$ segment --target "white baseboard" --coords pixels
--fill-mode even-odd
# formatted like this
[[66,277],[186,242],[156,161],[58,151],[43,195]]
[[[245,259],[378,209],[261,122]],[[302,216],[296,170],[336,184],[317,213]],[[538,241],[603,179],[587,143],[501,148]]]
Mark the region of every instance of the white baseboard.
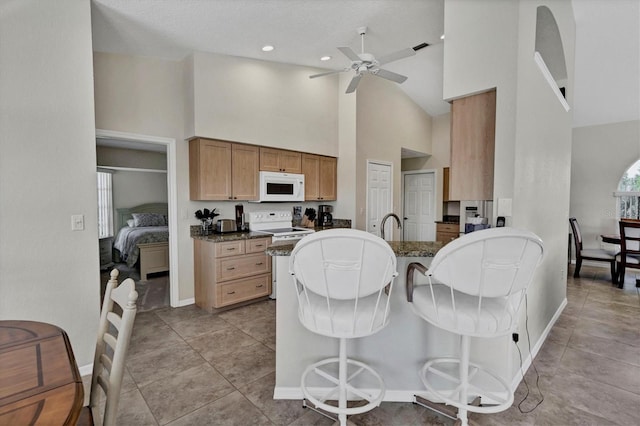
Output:
[[567,305],[567,299],[565,298],[559,307],[536,343],[532,347],[527,357],[523,360],[523,364],[514,377],[511,384],[511,388],[514,393],[523,378],[523,372],[526,373],[532,362],[546,340],[552,328],[555,324],[562,312]]
[[93,363],[82,366],[80,366],[79,369],[80,374],[82,377],[91,375],[93,371]]
[[190,298],[188,299],[184,299],[179,301],[177,306],[173,306],[176,307],[182,307],[187,306],[193,304],[195,304],[195,298]]

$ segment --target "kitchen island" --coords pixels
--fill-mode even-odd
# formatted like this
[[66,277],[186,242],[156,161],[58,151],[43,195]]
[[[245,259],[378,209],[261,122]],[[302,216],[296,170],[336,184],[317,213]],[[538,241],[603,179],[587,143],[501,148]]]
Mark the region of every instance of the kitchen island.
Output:
[[[348,356],[366,363],[379,372],[385,381],[386,389],[384,401],[409,402],[414,400],[414,395],[428,396],[418,373],[428,358],[456,355],[458,351],[458,337],[435,327],[415,315],[406,299],[405,285],[407,266],[413,262],[419,262],[428,267],[433,257],[442,246],[441,242],[394,241],[389,243],[397,257],[397,276],[391,295],[390,324],[378,333],[364,338],[349,340],[347,344]],[[267,249],[267,253],[275,257],[277,266],[276,333],[276,380],[273,399],[302,399],[303,395],[300,386],[301,375],[307,366],[321,359],[338,356],[338,340],[315,334],[303,327],[298,320],[298,303],[289,269],[289,256],[295,244],[291,243],[275,243]],[[483,363],[507,378],[509,353],[509,339],[485,339],[478,341],[472,340],[472,361]],[[424,282],[425,278],[416,273],[416,283]]]

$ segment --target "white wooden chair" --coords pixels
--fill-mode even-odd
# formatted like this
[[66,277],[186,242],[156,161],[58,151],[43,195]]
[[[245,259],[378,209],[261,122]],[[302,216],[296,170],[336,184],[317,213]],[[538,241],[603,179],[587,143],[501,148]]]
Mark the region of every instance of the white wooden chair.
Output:
[[[347,416],[366,412],[378,406],[384,397],[385,389],[384,382],[379,374],[363,362],[347,358],[346,340],[368,336],[377,332],[388,324],[391,292],[394,280],[397,275],[395,254],[384,240],[367,232],[351,229],[336,229],[319,232],[300,240],[292,252],[289,267],[296,287],[299,319],[303,326],[314,333],[339,339],[339,357],[328,358],[312,364],[302,373],[301,386],[306,401],[310,401],[316,408],[338,415],[339,423],[345,426]],[[352,383],[361,374],[375,384],[366,390],[356,388]],[[347,397],[365,401],[364,405],[347,408]],[[319,376],[327,384],[319,396]],[[332,368],[338,363],[338,377],[332,376]],[[337,406],[330,404],[330,400],[337,400]]]
[[[457,408],[457,424],[467,425],[467,411],[482,413],[493,413],[505,410],[513,403],[513,393],[508,383],[498,374],[480,365],[470,362],[470,338],[490,338],[512,334],[517,325],[519,308],[543,255],[543,242],[532,232],[510,228],[493,228],[468,234],[449,243],[437,253],[428,269],[418,263],[410,264],[407,271],[407,297],[415,313],[423,319],[437,327],[458,335],[460,339],[460,352],[458,357],[445,357],[428,360],[419,374],[433,402],[444,402]],[[427,284],[414,285],[413,275],[416,270],[427,276]],[[483,407],[471,403],[479,397]]]
[[[136,303],[138,295],[135,289],[135,282],[130,278],[125,280],[118,286],[118,279],[119,271],[114,269],[107,284],[102,307],[93,367],[89,406],[83,408],[78,425],[100,424],[107,426],[115,425],[125,364],[125,359],[128,348],[136,314]],[[103,413],[99,413],[102,393],[106,398]],[[101,419],[101,422],[93,422],[97,418]]]

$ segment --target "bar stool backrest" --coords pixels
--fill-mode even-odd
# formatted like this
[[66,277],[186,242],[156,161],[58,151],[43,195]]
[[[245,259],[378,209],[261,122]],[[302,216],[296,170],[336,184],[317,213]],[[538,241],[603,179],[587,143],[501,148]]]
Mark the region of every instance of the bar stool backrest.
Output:
[[491,298],[506,297],[525,290],[532,280],[533,273],[543,257],[543,244],[539,237],[529,231],[506,227],[477,231],[449,243],[437,253],[429,269],[429,275],[438,282],[443,283],[457,291],[473,296]]
[[391,291],[392,283],[397,274],[396,267],[397,263],[395,254],[387,242],[378,237],[364,231],[349,229],[334,229],[316,233],[299,241],[290,256],[289,270],[294,279],[299,305],[299,315],[303,324],[312,331],[322,334],[337,337],[359,337],[371,334],[387,324],[390,298],[387,294]]

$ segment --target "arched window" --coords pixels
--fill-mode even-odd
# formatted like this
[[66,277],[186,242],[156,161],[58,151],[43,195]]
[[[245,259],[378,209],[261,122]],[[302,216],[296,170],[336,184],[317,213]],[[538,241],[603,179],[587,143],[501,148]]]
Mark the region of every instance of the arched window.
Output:
[[619,182],[618,189],[614,194],[617,200],[617,210],[618,218],[625,218],[640,219],[640,160],[638,160],[623,175]]

